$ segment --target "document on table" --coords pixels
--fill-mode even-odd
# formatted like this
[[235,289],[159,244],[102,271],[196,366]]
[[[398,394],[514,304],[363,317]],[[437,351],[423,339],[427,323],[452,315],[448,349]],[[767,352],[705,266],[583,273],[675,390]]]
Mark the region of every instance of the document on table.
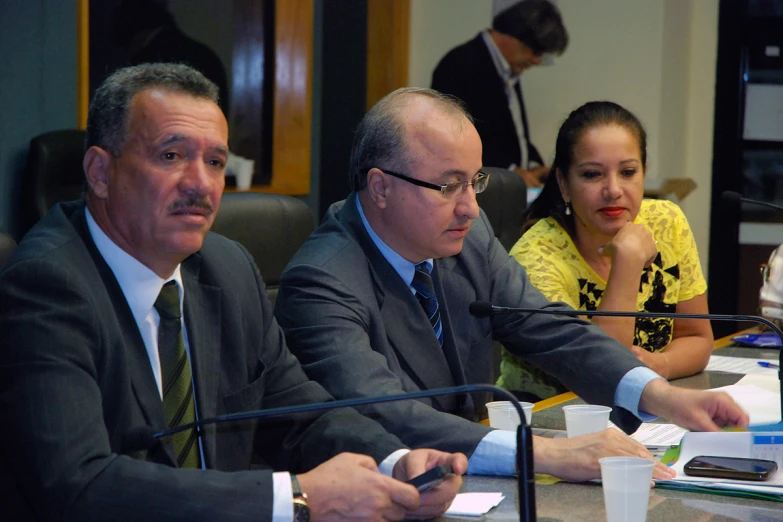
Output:
[[631,437],[649,449],[667,449],[672,446],[679,444],[684,435],[689,431],[674,424],[665,424],[643,423]]
[[[723,489],[762,493],[779,496],[783,496],[783,432],[714,432],[710,433],[690,432],[683,436],[678,461],[670,467],[678,473],[675,479],[659,482],[665,484],[678,485],[691,485],[713,489]],[[777,461],[779,468],[769,480],[761,482],[688,476],[683,473],[684,465],[694,457],[702,455],[765,459]]]
[[742,374],[747,374],[778,375],[778,370],[773,368],[766,368],[759,365],[758,362],[768,362],[777,364],[778,360],[771,360],[751,358],[712,355],[705,370],[708,371],[729,373]]
[[781,414],[779,384],[777,376],[747,375],[740,380],[737,384],[709,390],[707,391],[723,391],[730,395],[735,402],[748,413],[751,426],[777,423],[781,421]]
[[459,493],[455,498],[445,515],[460,516],[481,516],[487,513],[491,509],[499,505],[501,501],[505,498],[501,493]]

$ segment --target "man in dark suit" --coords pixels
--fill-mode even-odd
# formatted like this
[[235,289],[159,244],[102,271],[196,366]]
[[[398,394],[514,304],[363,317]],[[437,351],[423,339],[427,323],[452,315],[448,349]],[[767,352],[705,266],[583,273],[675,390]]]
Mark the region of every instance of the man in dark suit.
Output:
[[434,70],[431,85],[433,89],[458,97],[466,104],[475,121],[475,126],[484,145],[482,161],[485,166],[508,168],[517,171],[529,187],[540,187],[548,172],[548,168],[531,140],[520,80],[521,73],[531,67],[542,64],[543,53],[563,54],[568,42],[568,36],[557,8],[547,0],[522,0],[494,16],[492,28],[481,32],[473,39],[453,49],[443,57]]
[[[727,395],[674,388],[645,366],[626,348],[604,334],[597,326],[577,318],[536,314],[500,315],[479,320],[468,313],[472,301],[488,301],[500,306],[564,309],[563,303],[550,303],[530,283],[522,267],[502,248],[474,197],[488,182],[481,170],[481,140],[463,108],[451,98],[429,89],[404,88],[387,95],[366,114],[357,130],[349,169],[354,190],[345,201],[332,205],[323,222],[294,257],[283,275],[274,312],[292,349],[308,374],[336,397],[367,396],[490,381],[493,339],[554,375],[588,402],[614,406],[615,422],[629,431],[638,427],[640,411],[663,416],[694,430],[718,430],[718,425],[747,423],[747,417]],[[409,445],[467,453],[470,473],[514,474],[515,433],[499,431],[474,423],[472,399],[445,397],[373,409],[374,417]],[[619,454],[651,457],[644,448],[614,429],[575,439],[533,439],[536,470],[576,481],[600,476],[598,457]],[[654,475],[659,478],[672,476],[659,462]]]
[[147,64],[114,72],[96,92],[89,113],[84,165],[88,188],[85,202],[60,203],[27,235],[0,276],[0,382],[0,497],[8,520],[130,520],[235,521],[370,518],[439,515],[451,501],[462,482],[455,476],[425,495],[401,481],[439,463],[450,463],[459,475],[467,466],[465,457],[428,450],[409,451],[377,423],[348,410],[257,423],[248,421],[194,428],[146,448],[139,431],[157,431],[228,413],[331,400],[321,386],[308,380],[284,342],[255,263],[244,248],[210,231],[223,189],[228,136],[227,123],[216,102],[217,88],[202,75],[185,65]]

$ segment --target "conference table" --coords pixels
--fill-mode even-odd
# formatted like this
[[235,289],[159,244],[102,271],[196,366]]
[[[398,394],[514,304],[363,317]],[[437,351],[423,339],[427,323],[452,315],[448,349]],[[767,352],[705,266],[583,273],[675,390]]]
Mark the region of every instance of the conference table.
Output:
[[[653,488],[650,494],[647,522],[670,521],[696,521],[700,522],[745,521],[762,522],[783,520],[783,503],[771,501]],[[537,521],[581,522],[606,521],[601,484],[597,482],[569,483],[555,480],[547,476],[537,474],[535,487]],[[506,499],[482,517],[466,517],[444,516],[437,519],[443,521],[472,520],[495,521],[519,521],[517,479],[508,477],[464,476],[462,492],[502,492]],[[572,393],[566,393],[535,404],[532,424],[534,428],[565,430],[565,422],[562,407],[571,404],[583,404],[582,400]],[[711,372],[703,372],[694,376],[672,381],[674,385],[695,389],[708,389],[735,384],[743,375]],[[726,337],[715,342],[715,347],[722,356],[777,359],[778,350],[737,347]]]

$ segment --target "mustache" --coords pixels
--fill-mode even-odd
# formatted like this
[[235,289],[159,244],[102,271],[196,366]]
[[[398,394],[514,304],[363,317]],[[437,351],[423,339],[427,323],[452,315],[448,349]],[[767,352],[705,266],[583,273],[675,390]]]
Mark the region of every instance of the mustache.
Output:
[[171,207],[172,212],[185,208],[195,208],[202,209],[211,214],[214,210],[211,200],[206,196],[200,196],[193,194],[187,196],[174,202]]

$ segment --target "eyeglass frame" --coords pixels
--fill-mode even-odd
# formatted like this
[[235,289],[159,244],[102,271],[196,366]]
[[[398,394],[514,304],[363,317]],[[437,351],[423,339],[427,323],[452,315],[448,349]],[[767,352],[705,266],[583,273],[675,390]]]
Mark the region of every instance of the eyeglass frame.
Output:
[[[457,186],[462,185],[461,191],[455,193],[454,199],[459,199],[466,192],[468,185],[472,186],[476,194],[478,194],[485,191],[490,181],[490,174],[482,171],[478,171],[471,181],[460,181],[452,182],[441,185],[430,183],[392,171],[383,169],[378,169],[387,174],[410,183],[414,185],[440,191],[442,196],[447,199],[451,199],[446,192],[447,188],[451,186]],[[475,184],[482,175],[486,180],[486,184],[483,189],[479,191],[475,191]]]

